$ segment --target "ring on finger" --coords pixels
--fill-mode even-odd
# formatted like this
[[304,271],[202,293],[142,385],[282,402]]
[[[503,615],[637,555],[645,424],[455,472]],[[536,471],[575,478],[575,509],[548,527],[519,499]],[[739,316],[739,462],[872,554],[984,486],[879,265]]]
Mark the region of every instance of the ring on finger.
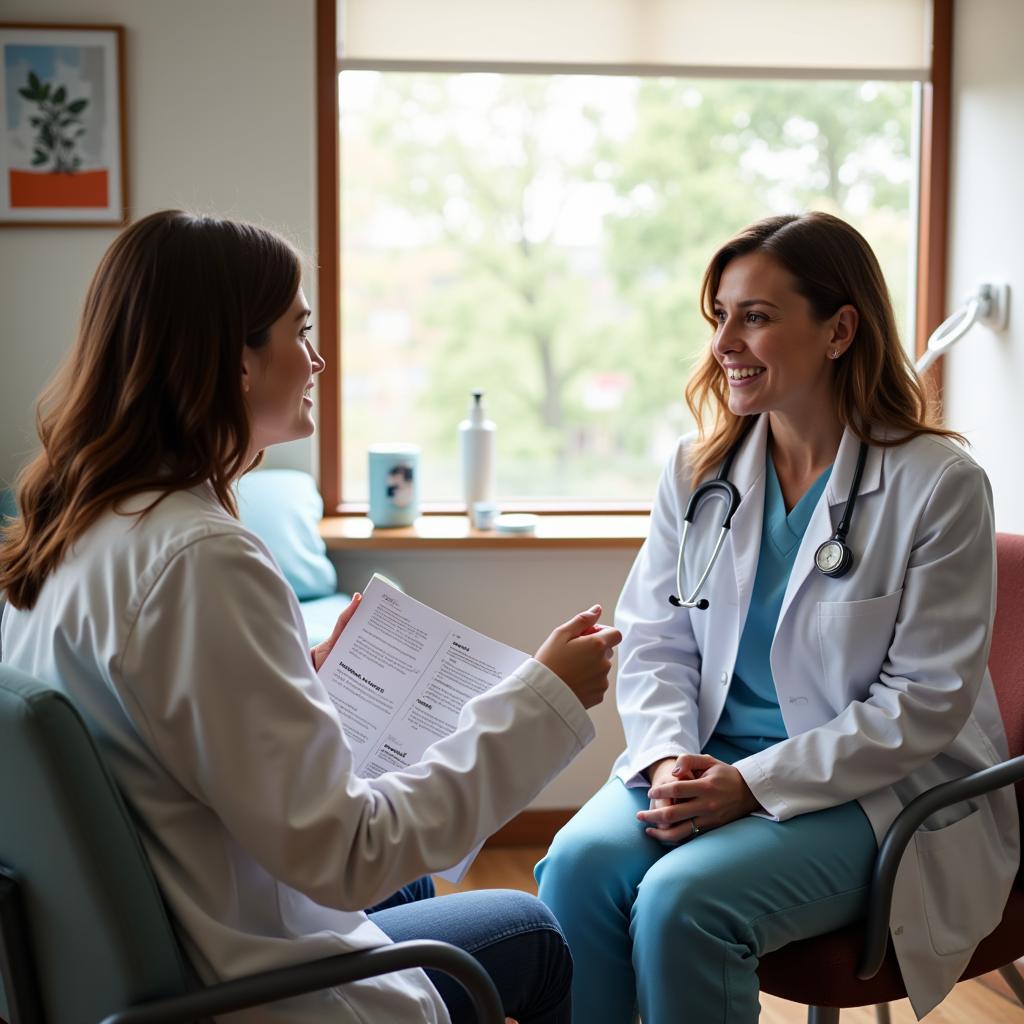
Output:
[[695,818],[690,818],[691,828],[691,838],[697,836],[703,831],[698,825]]

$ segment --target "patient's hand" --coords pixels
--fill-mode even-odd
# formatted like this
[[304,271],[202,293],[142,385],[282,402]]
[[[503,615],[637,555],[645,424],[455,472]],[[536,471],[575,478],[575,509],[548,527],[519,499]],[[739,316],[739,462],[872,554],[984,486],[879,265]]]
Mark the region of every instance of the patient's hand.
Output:
[[314,669],[318,671],[330,653],[345,627],[351,619],[358,607],[361,600],[361,594],[355,593],[349,604],[340,615],[329,637],[310,651]]
[[597,604],[554,630],[534,657],[561,678],[587,709],[601,702],[608,687],[614,649],[622,640],[622,634],[615,628],[597,624],[602,609]]

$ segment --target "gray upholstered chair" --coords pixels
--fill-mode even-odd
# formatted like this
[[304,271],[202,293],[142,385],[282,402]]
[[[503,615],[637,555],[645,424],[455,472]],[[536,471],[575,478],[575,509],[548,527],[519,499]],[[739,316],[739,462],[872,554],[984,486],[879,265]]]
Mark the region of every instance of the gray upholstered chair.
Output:
[[468,953],[440,942],[407,942],[301,964],[202,988],[196,982],[183,956],[132,820],[81,717],[66,697],[11,667],[0,665],[0,1015],[12,1024],[179,1024],[417,965],[451,974],[471,993],[480,1021],[502,1024],[500,999],[487,973]]

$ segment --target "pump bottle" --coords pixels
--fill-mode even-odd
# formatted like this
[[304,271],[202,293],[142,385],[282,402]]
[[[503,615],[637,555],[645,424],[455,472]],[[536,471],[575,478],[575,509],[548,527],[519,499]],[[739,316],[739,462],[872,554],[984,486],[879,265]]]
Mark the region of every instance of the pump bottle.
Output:
[[467,509],[471,513],[475,502],[493,502],[495,498],[495,444],[496,426],[494,422],[486,418],[486,412],[482,402],[483,391],[473,391],[468,416],[460,424],[458,430],[460,459],[462,474],[463,496]]

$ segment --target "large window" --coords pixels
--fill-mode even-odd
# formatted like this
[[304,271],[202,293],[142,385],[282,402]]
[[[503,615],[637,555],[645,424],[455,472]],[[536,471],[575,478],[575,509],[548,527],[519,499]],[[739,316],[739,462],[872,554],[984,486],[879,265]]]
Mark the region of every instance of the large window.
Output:
[[382,439],[416,441],[423,447],[421,490],[426,500],[458,500],[456,430],[473,388],[481,388],[499,429],[499,499],[622,500],[649,498],[657,474],[677,435],[693,426],[681,397],[690,366],[706,348],[710,329],[697,310],[700,278],[709,256],[731,233],[763,215],[813,209],[832,211],[855,223],[878,252],[904,324],[910,307],[908,270],[912,256],[913,84],[901,83],[375,72],[355,70],[340,75],[344,494],[366,499],[366,446]]
[[[412,441],[422,447],[421,500],[441,504],[459,501],[456,429],[474,389],[482,389],[498,430],[498,492],[502,505],[620,505],[649,501],[658,472],[677,435],[693,426],[681,395],[692,365],[705,349],[711,332],[697,309],[700,277],[713,249],[737,229],[765,215],[819,209],[837,213],[861,229],[881,259],[908,349],[918,328],[920,147],[934,146],[930,84],[915,46],[867,66],[881,51],[868,39],[858,53],[849,37],[830,56],[809,39],[783,56],[817,63],[788,70],[771,64],[785,42],[778,34],[771,53],[730,37],[718,49],[725,64],[698,72],[696,60],[667,59],[647,16],[656,11],[667,34],[671,19],[702,17],[701,0],[590,0],[580,8],[645,26],[658,59],[620,67],[611,32],[580,56],[569,15],[549,34],[540,60],[523,60],[533,38],[516,30],[526,10],[543,11],[533,0],[475,6],[452,0],[431,5],[431,17],[410,0],[349,0],[350,17],[367,53],[341,56],[336,71],[339,172],[340,381],[331,411],[340,434],[321,445],[337,481],[324,495],[354,508],[366,499],[366,448],[379,441]],[[877,11],[900,12],[906,37],[918,46],[926,0],[894,0]],[[425,35],[458,24],[458,47],[433,55]],[[860,6],[836,0],[826,34],[834,38]],[[764,6],[751,2],[747,20],[766,17]],[[503,37],[514,52],[491,52]]]

